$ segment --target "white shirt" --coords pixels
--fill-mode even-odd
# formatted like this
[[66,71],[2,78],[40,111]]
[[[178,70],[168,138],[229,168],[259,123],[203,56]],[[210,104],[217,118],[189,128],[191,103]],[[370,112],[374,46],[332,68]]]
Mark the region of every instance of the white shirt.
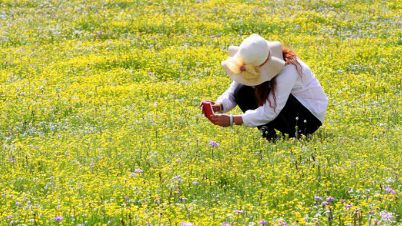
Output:
[[[298,62],[302,65],[302,75],[300,76],[293,64],[286,65],[276,77],[276,102],[274,102],[271,92],[268,97],[272,104],[276,103],[276,109],[270,107],[268,100],[261,106],[254,110],[247,110],[242,116],[244,125],[250,127],[254,127],[266,124],[275,119],[284,107],[290,94],[293,94],[295,98],[323,123],[325,118],[325,115],[328,104],[328,99],[319,82],[308,66],[298,58]],[[238,82],[233,81],[229,88],[220,96],[216,102],[221,102],[223,105],[223,111],[228,112],[237,106],[234,96],[234,92],[239,84]]]

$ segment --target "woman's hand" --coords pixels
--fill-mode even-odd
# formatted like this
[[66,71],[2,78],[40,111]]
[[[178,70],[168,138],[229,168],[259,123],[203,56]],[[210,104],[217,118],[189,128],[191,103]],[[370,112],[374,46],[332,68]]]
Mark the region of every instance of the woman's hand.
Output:
[[[222,103],[216,103],[212,101],[207,101],[210,102],[214,112],[221,112],[219,111],[223,110],[223,106]],[[202,109],[202,114],[205,114],[203,107]],[[202,107],[202,103],[200,103],[200,107]]]
[[214,114],[216,115],[211,115],[211,119],[213,120],[215,124],[219,126],[224,127],[230,126],[230,115],[224,114]]
[[212,107],[214,111],[215,112],[222,112],[223,110],[223,104],[221,103],[214,103],[213,105],[212,103]]

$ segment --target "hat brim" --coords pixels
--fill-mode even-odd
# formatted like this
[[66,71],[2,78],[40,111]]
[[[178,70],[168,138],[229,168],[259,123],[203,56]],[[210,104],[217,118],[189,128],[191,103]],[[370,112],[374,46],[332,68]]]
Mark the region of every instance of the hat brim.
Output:
[[[269,81],[277,75],[283,69],[285,65],[285,61],[283,59],[282,44],[276,41],[272,42],[267,41],[270,52],[270,56],[268,60],[260,69],[260,76],[255,79],[246,79],[240,74],[234,74],[226,65],[228,60],[222,61],[221,64],[224,70],[228,75],[231,79],[241,84],[249,86],[254,86],[259,85],[267,81]],[[228,50],[229,57],[237,57],[239,49],[239,47],[235,46],[230,46]]]

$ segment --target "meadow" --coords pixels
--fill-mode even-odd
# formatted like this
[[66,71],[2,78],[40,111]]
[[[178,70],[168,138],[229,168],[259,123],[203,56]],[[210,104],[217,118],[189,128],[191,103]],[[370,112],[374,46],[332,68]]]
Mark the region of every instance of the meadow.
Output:
[[[153,1],[125,0],[118,1],[82,0],[0,0],[0,225],[402,225],[402,182],[402,127],[402,3],[398,0],[335,0],[277,1],[219,0],[157,0]],[[227,58],[227,47],[238,44],[252,33],[257,33],[269,40],[277,40],[294,50],[316,75],[329,98],[329,104],[324,125],[309,139],[284,139],[272,144],[263,139],[257,129],[238,126],[221,128],[210,123],[201,113],[199,103],[203,100],[214,100],[227,89],[231,81],[219,64]],[[241,109],[237,108],[231,113],[240,115]]]

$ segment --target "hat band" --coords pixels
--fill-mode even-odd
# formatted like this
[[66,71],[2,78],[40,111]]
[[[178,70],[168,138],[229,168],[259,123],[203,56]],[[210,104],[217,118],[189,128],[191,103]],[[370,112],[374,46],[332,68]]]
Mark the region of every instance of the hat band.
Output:
[[261,67],[265,65],[268,61],[270,57],[270,51],[269,49],[269,53],[267,58],[264,63],[263,63],[258,67]]

